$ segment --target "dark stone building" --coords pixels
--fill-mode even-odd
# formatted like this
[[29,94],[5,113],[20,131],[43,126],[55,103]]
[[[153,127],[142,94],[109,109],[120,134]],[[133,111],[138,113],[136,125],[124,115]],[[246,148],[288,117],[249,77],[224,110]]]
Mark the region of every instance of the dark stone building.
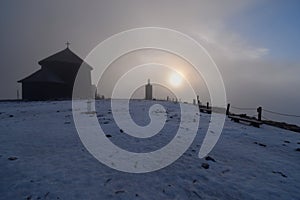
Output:
[[82,91],[80,98],[88,98],[92,96],[91,73],[92,67],[86,63],[78,56],[74,53],[67,47],[67,48],[38,62],[41,67],[42,68],[37,71],[23,79],[18,81],[18,82],[22,83],[22,98],[25,100],[47,100],[68,99],[72,99],[72,94],[74,82],[80,68],[80,77],[78,77],[81,86],[80,90]]

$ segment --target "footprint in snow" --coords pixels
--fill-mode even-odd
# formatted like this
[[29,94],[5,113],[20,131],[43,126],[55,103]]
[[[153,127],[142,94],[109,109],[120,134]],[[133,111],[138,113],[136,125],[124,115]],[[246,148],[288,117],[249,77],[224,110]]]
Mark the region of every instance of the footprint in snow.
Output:
[[216,162],[215,159],[209,156],[207,156],[206,158],[205,156],[205,160],[209,161]]
[[253,143],[263,147],[266,147],[268,145],[262,144],[264,143],[253,142]]
[[267,145],[260,143],[257,145],[264,147],[268,146]]
[[104,186],[108,184],[112,179],[110,178],[106,180],[104,184]]
[[19,159],[17,157],[12,156],[7,158],[9,159],[7,160],[13,161]]
[[279,171],[272,171],[272,173],[276,174],[280,174],[282,177],[287,178],[287,176],[281,172]]
[[230,170],[228,169],[226,169],[222,171],[222,174],[224,174],[228,172],[230,172]]
[[118,194],[125,193],[125,191],[123,190],[119,190],[114,192],[116,193],[114,194]]
[[209,168],[209,164],[207,163],[202,163],[201,167],[205,169],[208,169]]

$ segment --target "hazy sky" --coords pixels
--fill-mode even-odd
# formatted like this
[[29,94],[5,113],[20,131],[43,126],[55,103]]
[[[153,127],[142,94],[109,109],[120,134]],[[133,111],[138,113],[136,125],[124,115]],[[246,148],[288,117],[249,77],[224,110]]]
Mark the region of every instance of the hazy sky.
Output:
[[[1,78],[0,91],[0,99],[11,99],[16,98],[16,91],[21,86],[16,82],[39,68],[38,61],[56,52],[65,48],[65,42],[70,41],[72,50],[83,58],[100,42],[112,35],[128,29],[149,26],[155,26],[174,29],[189,35],[202,44],[206,48],[217,64],[225,82],[228,102],[240,107],[255,107],[259,105],[272,110],[289,113],[300,114],[300,77],[300,38],[300,2],[296,0],[281,1],[277,0],[250,0],[206,1],[142,0],[109,0],[105,1],[53,0],[49,1],[31,0],[24,1],[14,0],[0,1],[0,19],[1,33],[0,42],[1,63],[0,74]],[[288,119],[296,123],[299,119]]]

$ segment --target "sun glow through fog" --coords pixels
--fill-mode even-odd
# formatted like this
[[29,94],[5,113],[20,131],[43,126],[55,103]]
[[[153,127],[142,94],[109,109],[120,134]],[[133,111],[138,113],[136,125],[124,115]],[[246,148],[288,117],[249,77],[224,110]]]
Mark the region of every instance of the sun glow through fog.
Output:
[[178,73],[172,73],[170,76],[169,81],[171,85],[175,87],[179,87],[181,84],[183,79],[182,75],[181,75]]

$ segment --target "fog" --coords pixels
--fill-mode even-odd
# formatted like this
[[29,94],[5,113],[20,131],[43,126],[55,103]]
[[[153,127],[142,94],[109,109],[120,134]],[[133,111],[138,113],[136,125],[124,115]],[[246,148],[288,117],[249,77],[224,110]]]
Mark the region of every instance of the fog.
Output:
[[[38,61],[65,48],[65,43],[69,40],[71,50],[84,59],[98,44],[112,35],[132,28],[153,26],[173,29],[185,33],[200,43],[209,53],[218,67],[224,80],[228,102],[237,107],[248,107],[255,108],[259,106],[271,110],[286,113],[300,115],[300,108],[298,104],[300,99],[299,88],[300,61],[298,57],[292,55],[299,55],[299,49],[294,46],[300,43],[295,36],[300,34],[298,19],[284,16],[295,11],[272,1],[246,1],[230,0],[225,3],[221,1],[147,1],[143,0],[105,1],[82,1],[76,0],[56,1],[13,1],[0,1],[1,17],[0,21],[1,29],[1,63],[0,72],[1,76],[0,93],[0,99],[17,99],[17,90],[21,91],[21,85],[16,82],[39,69]],[[121,68],[124,63],[130,64],[130,59],[120,64],[121,60],[116,61],[107,75],[107,79],[119,77],[126,68]],[[161,58],[160,63],[163,59],[171,61],[178,59],[165,52],[152,51],[145,54],[148,60]],[[203,102],[209,101],[204,82],[193,82]],[[300,124],[299,118],[290,118],[265,114],[266,117]],[[112,83],[99,85],[100,93],[109,96]],[[185,68],[186,78],[193,81],[193,73]],[[272,16],[277,16],[281,19],[281,23],[272,20]],[[270,33],[260,29],[262,26],[270,27]],[[148,78],[153,79],[149,74],[145,74],[145,84]],[[262,14],[267,8],[271,9],[269,14]],[[142,55],[135,56],[131,60],[140,59]],[[262,17],[258,19],[252,16],[256,14]],[[166,98],[162,92],[158,98]],[[180,66],[172,64],[173,67]],[[275,39],[280,37],[280,41]]]

